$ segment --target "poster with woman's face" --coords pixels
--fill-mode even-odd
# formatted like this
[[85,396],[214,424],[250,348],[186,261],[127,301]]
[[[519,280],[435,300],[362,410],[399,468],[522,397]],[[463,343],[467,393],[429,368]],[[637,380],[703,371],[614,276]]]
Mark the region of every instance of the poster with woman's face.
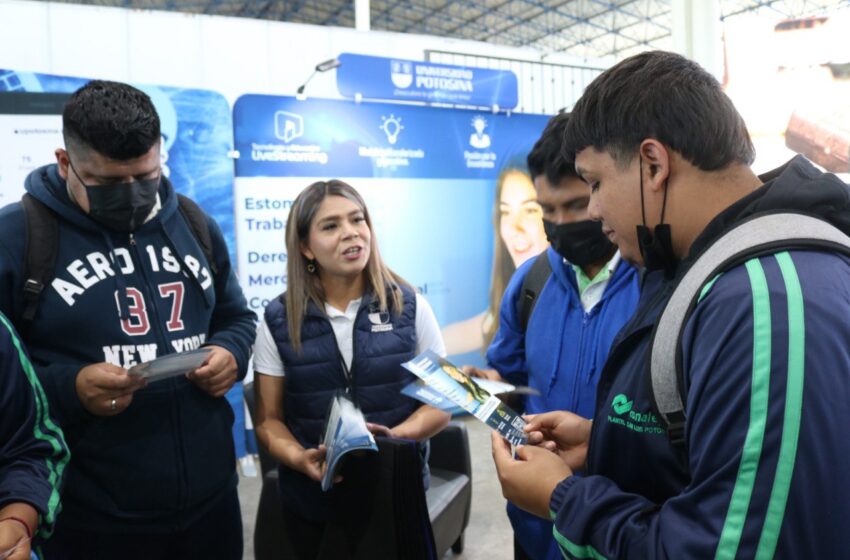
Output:
[[541,208],[536,199],[536,193],[531,179],[525,170],[515,169],[504,173],[499,195],[499,234],[511,258],[514,268],[518,267],[527,260],[541,253],[549,245],[543,227]]

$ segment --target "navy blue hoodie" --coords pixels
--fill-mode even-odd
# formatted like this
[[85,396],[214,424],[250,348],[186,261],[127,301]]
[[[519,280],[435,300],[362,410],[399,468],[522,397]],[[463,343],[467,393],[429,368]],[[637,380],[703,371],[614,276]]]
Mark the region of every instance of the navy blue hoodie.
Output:
[[[179,531],[216,503],[217,498],[236,484],[235,459],[231,435],[232,411],[224,398],[213,398],[183,377],[156,382],[135,393],[132,405],[115,417],[96,417],[85,411],[76,394],[75,381],[80,368],[93,363],[110,362],[125,368],[163,355],[211,344],[227,348],[236,358],[240,378],[245,374],[255,333],[255,322],[230,265],[227,249],[217,224],[208,218],[218,273],[214,275],[189,226],[179,211],[176,194],[165,178],[159,190],[161,208],[156,216],[131,234],[107,231],[70,201],[64,181],[53,164],[32,171],[26,182],[26,190],[58,214],[59,232],[58,252],[53,283],[45,288],[37,314],[25,338],[39,378],[60,421],[72,451],[64,495],[64,512],[58,522],[66,527],[109,533],[146,533]],[[12,318],[20,317],[25,235],[23,208],[19,202],[0,209],[0,309]]]
[[690,262],[725,231],[749,216],[780,211],[800,212],[822,218],[850,235],[850,189],[833,175],[820,173],[801,156],[765,179],[765,185],[718,215],[698,238],[673,281],[665,281],[659,271],[646,275],[637,314],[619,335],[600,379],[585,478],[570,477],[556,487],[550,502],[556,538],[568,558],[784,558],[846,558],[850,547],[850,478],[850,406],[850,258],[835,253],[807,250],[780,251],[736,265],[708,284],[683,330],[682,357],[686,404],[687,460],[679,458],[653,411],[648,374],[648,355],[653,327],[672,290]]

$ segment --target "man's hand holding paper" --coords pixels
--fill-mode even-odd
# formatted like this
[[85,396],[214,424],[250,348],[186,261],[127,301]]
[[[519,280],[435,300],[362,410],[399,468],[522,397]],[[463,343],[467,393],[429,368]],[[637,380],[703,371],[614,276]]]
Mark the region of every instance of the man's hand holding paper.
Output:
[[221,397],[231,388],[237,379],[237,373],[238,367],[235,359],[231,352],[220,346],[211,345],[203,348],[211,351],[204,364],[188,374],[187,378],[213,397]]
[[111,416],[121,413],[129,407],[132,401],[134,392],[146,386],[147,382],[145,378],[129,375],[127,370],[106,362],[89,365],[81,369],[77,375],[75,382],[75,386],[78,398],[86,410],[95,416]]
[[528,443],[543,447],[558,454],[568,467],[574,471],[584,469],[592,422],[587,419],[566,411],[554,411],[525,417],[528,422],[523,429],[528,435]]

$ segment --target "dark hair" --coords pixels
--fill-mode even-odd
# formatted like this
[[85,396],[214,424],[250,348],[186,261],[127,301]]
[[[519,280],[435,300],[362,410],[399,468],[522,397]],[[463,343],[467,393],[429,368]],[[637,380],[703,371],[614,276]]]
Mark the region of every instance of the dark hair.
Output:
[[696,63],[674,53],[651,50],[626,59],[599,75],[587,88],[573,109],[564,140],[566,153],[572,155],[590,146],[607,151],[619,165],[626,165],[633,159],[644,139],[653,137],[700,169],[706,171],[720,170],[734,163],[750,165],[754,159],[754,148],[743,120],[715,78]]
[[551,118],[527,158],[528,169],[532,180],[539,176],[544,174],[551,185],[555,188],[566,177],[577,177],[574,160],[571,153],[564,152],[564,139],[567,126],[570,117],[569,113],[561,113]]
[[145,155],[160,139],[161,134],[159,117],[149,97],[143,92],[126,84],[108,81],[94,80],[74,92],[65,106],[63,113],[63,134],[66,148],[72,151],[89,148],[113,160],[126,160]]

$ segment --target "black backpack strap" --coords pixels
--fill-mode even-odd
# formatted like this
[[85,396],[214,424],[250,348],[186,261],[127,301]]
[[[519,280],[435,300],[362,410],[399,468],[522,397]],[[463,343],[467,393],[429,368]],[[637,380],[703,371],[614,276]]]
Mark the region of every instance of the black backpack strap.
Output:
[[215,262],[212,246],[212,239],[206,216],[202,209],[193,201],[184,195],[177,193],[178,207],[184,218],[190,226],[196,239],[200,246],[213,274],[217,275],[217,266]]
[[841,253],[850,256],[850,238],[837,228],[822,219],[798,213],[784,212],[757,216],[741,223],[721,236],[701,254],[676,286],[656,325],[651,345],[650,376],[653,404],[673,446],[681,453],[686,453],[685,427],[687,418],[686,401],[687,389],[684,384],[681,341],[686,322],[696,306],[703,287],[720,273],[749,259],[794,249],[818,249]]
[[26,230],[23,277],[23,310],[21,316],[25,329],[34,319],[37,312],[41,294],[45,287],[50,284],[53,278],[58,249],[58,226],[57,219],[53,211],[30,194],[26,192],[21,200],[25,215]]
[[537,256],[522,285],[520,295],[520,305],[519,314],[521,329],[525,332],[532,313],[539,295],[551,274],[552,270],[546,250]]

